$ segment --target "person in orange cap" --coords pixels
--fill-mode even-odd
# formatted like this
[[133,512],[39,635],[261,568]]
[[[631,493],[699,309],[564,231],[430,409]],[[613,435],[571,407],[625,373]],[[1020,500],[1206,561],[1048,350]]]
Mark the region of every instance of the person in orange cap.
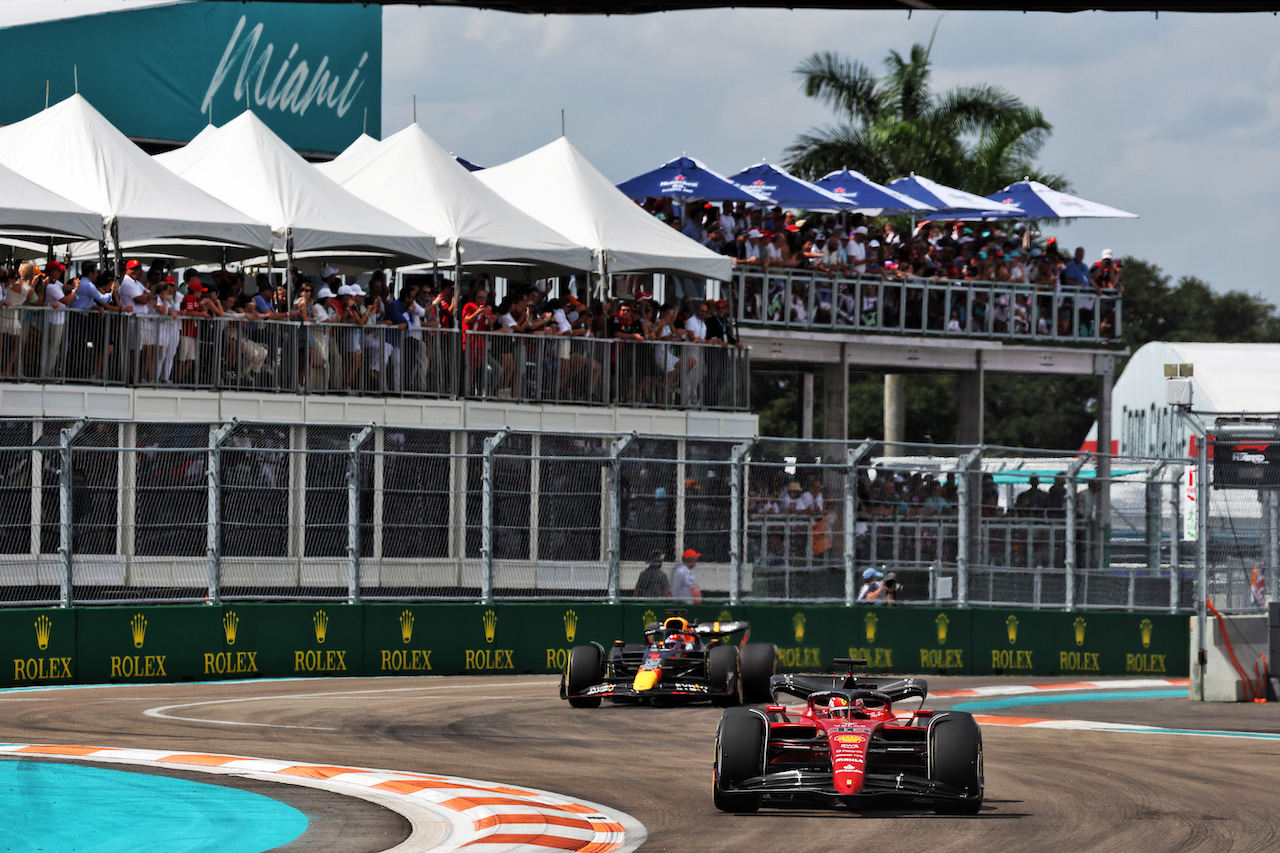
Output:
[[687,604],[699,603],[701,599],[701,591],[695,575],[694,570],[700,557],[699,553],[690,548],[684,551],[681,562],[674,570],[672,579],[671,592],[672,598]]

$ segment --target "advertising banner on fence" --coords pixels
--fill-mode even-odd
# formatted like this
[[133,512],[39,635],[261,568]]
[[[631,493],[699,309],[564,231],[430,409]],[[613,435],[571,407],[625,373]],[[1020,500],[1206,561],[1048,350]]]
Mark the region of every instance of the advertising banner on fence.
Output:
[[183,2],[0,28],[0,52],[22,60],[9,63],[0,97],[0,125],[17,122],[78,91],[122,132],[135,139],[186,142],[208,124],[222,125],[249,108],[296,151],[337,154],[364,131],[380,137],[381,75],[381,8],[351,3],[273,3]]

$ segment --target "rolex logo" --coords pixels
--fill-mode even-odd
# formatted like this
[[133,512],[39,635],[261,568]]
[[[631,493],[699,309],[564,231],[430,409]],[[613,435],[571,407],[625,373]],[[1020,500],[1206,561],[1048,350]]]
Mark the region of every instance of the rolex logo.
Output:
[[869,612],[864,616],[865,633],[866,639],[868,643],[874,643],[878,622],[878,617],[875,613]]
[[944,613],[939,613],[935,620],[937,631],[937,640],[939,645],[945,645],[947,640],[947,634],[949,622],[948,616]]
[[648,626],[656,621],[656,615],[653,610],[650,609],[645,611],[642,615],[643,629],[647,630]]
[[[1142,645],[1144,649],[1149,647],[1151,642],[1153,629],[1153,624],[1149,618],[1144,618],[1139,625],[1141,636]],[[42,644],[41,648],[45,648]]]
[[323,610],[317,610],[313,617],[313,623],[316,641],[321,644],[325,643],[327,632],[328,620],[327,613]]
[[577,615],[575,610],[567,610],[564,615],[565,634],[567,642],[573,643],[576,635],[577,621]]
[[1075,636],[1075,641],[1078,646],[1082,646],[1085,640],[1086,620],[1082,616],[1076,618],[1073,624]]
[[732,619],[731,614],[729,610],[721,610],[717,618],[720,621],[729,621]]
[[411,640],[414,622],[414,617],[411,610],[405,609],[400,615],[399,620],[402,642],[407,645]]
[[45,615],[41,615],[35,620],[36,636],[37,643],[40,650],[46,650],[48,646],[50,638],[52,626],[51,620]]
[[139,613],[134,616],[131,621],[131,629],[132,637],[135,648],[142,648],[144,643],[147,623],[145,617]]
[[238,617],[234,611],[229,610],[225,613],[222,621],[224,630],[224,634],[225,640],[228,645],[234,645],[236,640],[238,628]]
[[482,618],[485,634],[486,642],[491,644],[494,642],[498,618],[496,612],[491,609],[485,611]]
[[1016,644],[1017,638],[1017,633],[1019,621],[1016,615],[1011,614],[1006,620],[1006,625],[1008,641],[1011,645]]
[[798,644],[803,641],[805,630],[806,616],[802,613],[795,613],[792,620],[794,631],[795,640]]

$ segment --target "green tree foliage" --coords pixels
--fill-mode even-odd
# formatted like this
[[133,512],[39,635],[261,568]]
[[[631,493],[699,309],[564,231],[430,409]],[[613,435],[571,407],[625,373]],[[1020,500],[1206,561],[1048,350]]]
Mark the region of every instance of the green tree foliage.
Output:
[[1171,279],[1156,264],[1127,256],[1123,260],[1124,280],[1122,343],[1133,350],[1150,341],[1269,342],[1280,340],[1280,318],[1275,307],[1259,294],[1250,294],[1239,290],[1217,293],[1206,281],[1186,275],[1174,286]]
[[831,52],[813,53],[794,70],[805,94],[835,111],[837,123],[807,131],[787,151],[787,165],[803,177],[813,179],[834,170],[852,168],[881,183],[915,172],[943,183],[985,196],[1027,176],[1063,191],[1070,186],[1062,175],[1044,173],[1035,163],[1053,128],[1038,109],[1029,107],[1003,89],[986,85],[960,87],[936,95],[930,90],[932,38],[929,45],[914,44],[907,58],[892,50],[884,61],[886,74],[878,78],[863,64]]

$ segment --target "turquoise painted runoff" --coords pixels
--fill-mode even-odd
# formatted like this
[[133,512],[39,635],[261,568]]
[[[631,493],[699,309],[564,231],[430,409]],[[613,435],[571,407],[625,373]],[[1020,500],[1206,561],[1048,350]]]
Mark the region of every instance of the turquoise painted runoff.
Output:
[[0,762],[0,850],[22,853],[80,853],[194,853],[201,851],[225,853],[260,853],[291,842],[307,830],[308,818],[297,809],[261,794],[178,778],[54,762],[9,759]]
[[1035,694],[992,700],[965,702],[953,706],[953,710],[967,712],[997,710],[1025,706],[1100,701],[1134,699],[1171,698],[1186,698],[1188,694],[1187,688],[1183,688],[1137,691],[1081,692],[1062,694]]

